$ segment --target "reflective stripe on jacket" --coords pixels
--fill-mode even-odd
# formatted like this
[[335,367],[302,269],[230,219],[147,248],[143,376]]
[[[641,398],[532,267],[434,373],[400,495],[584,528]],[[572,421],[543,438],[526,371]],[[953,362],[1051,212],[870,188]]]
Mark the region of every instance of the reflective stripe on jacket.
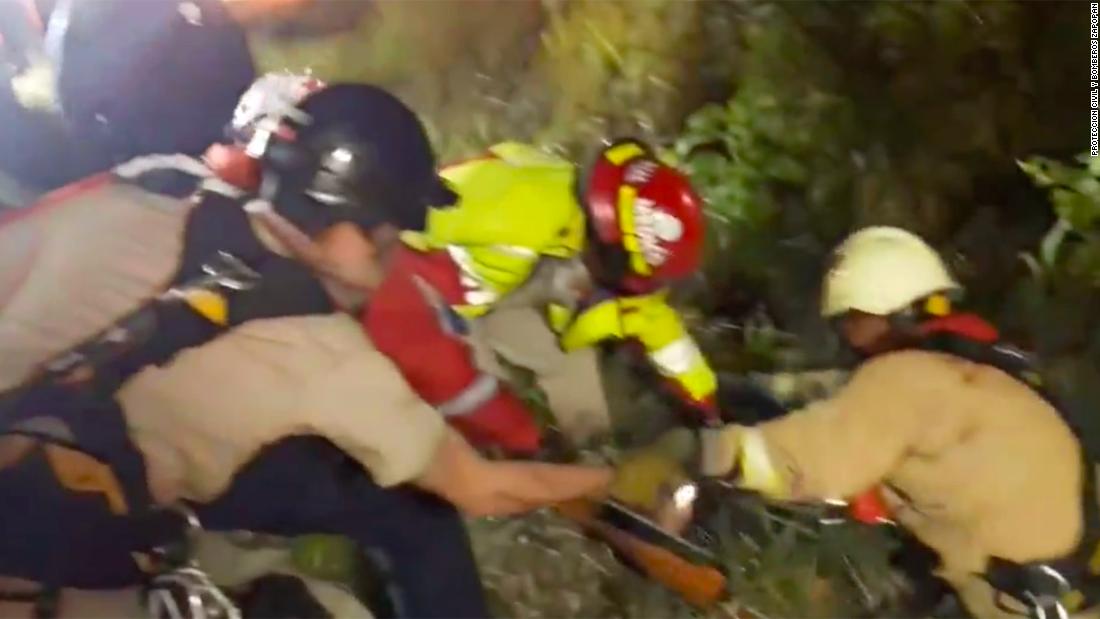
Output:
[[575,314],[560,308],[550,307],[549,314],[551,325],[561,336],[561,345],[567,352],[609,340],[632,340],[640,343],[653,367],[672,384],[684,399],[697,407],[708,409],[713,406],[717,385],[717,378],[677,313],[667,302],[667,290],[648,295],[613,297],[586,308]]
[[363,315],[363,323],[374,344],[395,363],[416,393],[440,412],[473,443],[480,446],[499,445],[517,453],[532,453],[539,448],[539,429],[520,399],[492,376],[481,371],[476,362],[474,352],[464,339],[465,320],[451,309],[463,293],[458,270],[445,252],[422,253],[402,248],[394,259],[388,277],[374,294]]

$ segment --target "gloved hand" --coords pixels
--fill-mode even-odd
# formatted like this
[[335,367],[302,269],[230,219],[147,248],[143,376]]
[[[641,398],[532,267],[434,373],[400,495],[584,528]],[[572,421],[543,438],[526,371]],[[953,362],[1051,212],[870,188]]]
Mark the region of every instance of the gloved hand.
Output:
[[656,513],[676,489],[689,480],[688,470],[692,467],[698,456],[698,440],[694,432],[685,428],[679,428],[667,432],[652,444],[629,453],[620,462],[611,486],[611,497],[628,506],[648,514]]
[[709,427],[701,429],[699,433],[700,445],[700,452],[699,467],[702,474],[709,477],[730,477],[736,475],[735,466],[740,450],[740,443],[742,435],[741,426],[731,424],[717,427]]
[[750,374],[748,379],[768,392],[777,400],[786,405],[808,402],[828,397],[842,386],[850,376],[850,371],[834,369],[793,372],[779,372],[771,374]]
[[718,428],[700,430],[700,473],[706,476],[731,479],[739,486],[775,499],[789,499],[791,491],[790,477],[773,458],[760,431],[752,427],[731,424]]
[[770,453],[763,437],[756,428],[730,424],[720,427],[702,429],[696,432],[681,428],[668,432],[652,445],[628,454],[619,465],[611,489],[611,497],[634,508],[651,514],[659,511],[673,493],[689,479],[689,473],[729,479],[740,486],[772,498],[784,500],[790,498],[791,484],[788,473],[781,469]]

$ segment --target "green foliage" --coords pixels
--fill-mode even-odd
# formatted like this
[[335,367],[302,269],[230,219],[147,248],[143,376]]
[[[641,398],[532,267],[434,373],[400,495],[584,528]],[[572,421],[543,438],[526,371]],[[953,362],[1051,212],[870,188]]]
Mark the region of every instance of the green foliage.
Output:
[[1070,413],[1083,433],[1086,445],[1093,454],[1100,454],[1100,419],[1095,414],[1095,403],[1099,397],[1100,339],[1097,335],[1097,311],[1100,302],[1100,159],[1082,153],[1071,164],[1044,157],[1030,157],[1018,165],[1036,185],[1046,191],[1057,219],[1044,236],[1035,251],[1021,256],[1030,268],[1031,277],[1019,283],[1005,301],[1007,324],[1028,336],[1034,348],[1043,354],[1045,379],[1068,405]]
[[530,77],[541,86],[549,112],[546,124],[537,136],[538,141],[559,144],[580,152],[609,135],[628,133],[650,138],[667,136],[676,126],[680,117],[686,112],[684,91],[695,81],[690,68],[696,64],[701,49],[700,14],[706,7],[701,3],[685,3],[674,0],[581,0],[550,7],[548,25],[543,34],[543,44]]
[[383,1],[354,30],[317,40],[283,40],[256,33],[252,38],[253,47],[264,69],[309,69],[329,80],[369,81],[389,87],[410,101],[426,120],[443,160],[467,156],[503,139],[531,140],[581,157],[603,137],[625,134],[670,141],[684,115],[698,104],[709,83],[728,84],[731,62],[727,41],[732,31],[724,19],[729,7],[721,2],[687,3],[676,0],[586,0],[527,2],[508,0],[466,0],[456,12],[453,0]]
[[[770,227],[781,208],[782,198],[777,187],[806,187],[811,206],[828,206],[837,200],[845,182],[835,174],[822,177],[813,173],[844,165],[844,147],[850,140],[854,122],[852,105],[809,80],[788,80],[777,74],[793,53],[818,65],[822,50],[779,17],[773,18],[779,27],[788,29],[783,35],[771,27],[747,27],[745,44],[749,51],[747,65],[736,95],[725,105],[710,105],[692,115],[676,148],[678,156],[688,160],[690,169],[703,188],[713,213],[721,220],[755,233]],[[828,66],[808,66],[801,69],[814,76],[824,75]],[[692,157],[701,146],[707,149]]]
[[[938,243],[948,241],[972,216],[975,204],[988,198],[986,188],[1015,181],[1013,160],[1035,151],[1066,148],[1083,136],[1083,114],[1068,113],[1079,84],[1043,64],[1081,52],[1079,42],[1058,32],[1077,15],[1070,4],[1037,5],[1020,2],[833,3],[820,1],[793,3],[759,1],[738,3],[738,73],[734,95],[724,103],[707,106],[691,116],[674,151],[708,199],[712,226],[708,262],[709,290],[698,301],[707,311],[738,315],[756,307],[744,297],[761,299],[780,326],[803,337],[822,338],[815,291],[827,251],[851,228],[875,224],[901,225]],[[997,263],[994,272],[1011,274],[1011,269]]]
[[544,121],[534,102],[524,102],[522,75],[539,47],[536,43],[544,16],[539,3],[504,0],[467,0],[458,11],[453,0],[419,0],[415,2],[383,0],[353,30],[321,39],[284,40],[255,32],[250,40],[262,69],[310,69],[323,80],[373,82],[388,87],[410,103],[423,117],[443,161],[469,155],[500,139],[528,139]]
[[1100,358],[1100,346],[1089,337],[1095,330],[1097,305],[1100,301],[1100,235],[1100,166],[1095,159],[1082,155],[1072,164],[1044,157],[1032,157],[1020,162],[1019,167],[1036,185],[1047,193],[1055,221],[1030,252],[1021,252],[1020,257],[1029,269],[1031,277],[1017,281],[1003,303],[1002,321],[1017,337],[1025,340],[1046,357],[1085,353],[1094,358]]
[[1100,231],[1096,225],[1100,220],[1100,159],[1084,154],[1075,159],[1081,165],[1069,165],[1044,157],[1033,157],[1019,163],[1020,168],[1040,187],[1048,191],[1054,211],[1058,218],[1041,243],[1037,258],[1029,255],[1025,258],[1036,276],[1050,278],[1061,274],[1069,276],[1074,282],[1100,287]]
[[732,604],[760,617],[829,617],[866,615],[873,611],[887,611],[896,601],[900,591],[888,565],[888,555],[897,545],[886,529],[824,519],[824,511],[815,508],[767,509],[757,499],[745,497],[724,503],[711,521],[717,544],[730,577],[730,587],[734,594]]

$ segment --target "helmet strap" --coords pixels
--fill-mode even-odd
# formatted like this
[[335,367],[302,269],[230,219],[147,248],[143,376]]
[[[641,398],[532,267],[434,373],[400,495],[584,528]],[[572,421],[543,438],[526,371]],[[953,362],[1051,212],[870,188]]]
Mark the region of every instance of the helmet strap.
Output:
[[[602,287],[618,291],[623,291],[624,282],[634,274],[631,253],[622,242],[612,244],[602,242],[596,232],[591,218],[586,214],[585,221],[589,254],[587,260],[595,281]],[[641,157],[655,159],[652,149],[644,142],[635,138],[621,138],[605,142],[587,166],[574,175],[574,196],[587,212],[587,189],[597,162],[606,159],[617,165],[624,165],[630,160]]]
[[602,287],[613,290],[619,290],[624,282],[632,272],[630,264],[630,254],[622,245],[602,243],[594,234],[589,234],[588,245],[585,250],[587,254],[586,261],[596,283]]

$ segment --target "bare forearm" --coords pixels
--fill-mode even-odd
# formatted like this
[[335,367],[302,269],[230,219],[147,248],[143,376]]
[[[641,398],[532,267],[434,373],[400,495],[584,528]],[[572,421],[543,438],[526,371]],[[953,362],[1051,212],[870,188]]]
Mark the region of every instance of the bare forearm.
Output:
[[442,442],[431,465],[415,484],[446,499],[470,515],[480,516],[517,514],[577,498],[603,495],[612,478],[612,472],[609,468],[513,461],[495,462],[484,459],[452,430]]
[[494,462],[488,464],[490,477],[493,481],[495,490],[485,507],[494,515],[506,515],[520,513],[578,498],[603,496],[612,477],[611,469],[603,467],[561,465],[527,462]]

